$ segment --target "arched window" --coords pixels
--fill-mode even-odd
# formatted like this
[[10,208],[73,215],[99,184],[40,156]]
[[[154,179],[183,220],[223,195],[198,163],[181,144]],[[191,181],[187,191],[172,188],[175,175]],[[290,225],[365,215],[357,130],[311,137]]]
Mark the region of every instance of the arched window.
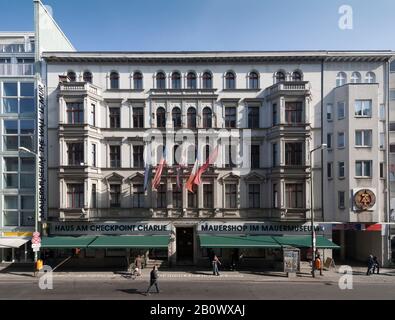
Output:
[[92,83],[92,73],[89,71],[85,71],[83,74],[83,81],[85,82]]
[[194,72],[189,72],[187,75],[187,88],[190,89],[195,89],[197,88],[196,75]]
[[212,76],[210,72],[204,72],[203,77],[203,89],[212,89]]
[[196,145],[189,145],[187,149],[187,157],[188,165],[193,165],[196,159]]
[[336,85],[337,87],[346,84],[347,80],[347,77],[345,73],[343,72],[339,72],[336,77]]
[[180,152],[177,153],[177,151],[180,146],[181,145],[174,145],[173,150],[173,165],[178,165],[179,163],[179,162],[181,155],[179,154]]
[[68,71],[67,76],[71,82],[75,82],[76,80],[76,73],[73,71]]
[[115,72],[111,72],[110,77],[110,88],[113,89],[119,89],[119,75],[118,73],[114,71]]
[[196,109],[192,107],[190,107],[187,111],[187,127],[190,128],[196,128]]
[[300,71],[294,71],[292,75],[292,80],[295,81],[302,81],[302,75]]
[[361,83],[361,74],[358,72],[353,72],[351,76],[351,83]]
[[172,109],[172,116],[173,126],[174,128],[178,128],[181,127],[181,112],[180,108],[176,107]]
[[180,89],[181,87],[181,77],[179,72],[173,72],[172,75],[172,88],[175,89]]
[[276,80],[276,84],[277,83],[285,81],[285,73],[282,71],[278,71],[275,76]]
[[166,77],[164,73],[162,72],[158,72],[156,76],[156,85],[157,89],[165,89],[166,87]]
[[372,72],[368,72],[365,77],[365,83],[375,83],[376,81],[376,77],[374,73]]
[[203,110],[203,128],[212,128],[212,112],[210,108],[209,107],[205,107]]
[[235,75],[234,73],[229,71],[229,72],[226,73],[225,78],[225,88],[228,89],[235,89]]
[[163,107],[159,107],[156,112],[157,118],[157,127],[160,128],[164,128],[166,125],[166,112],[164,108]]
[[252,89],[258,89],[259,87],[259,77],[257,73],[255,72],[250,72],[249,77],[249,88]]
[[133,85],[134,89],[139,90],[143,89],[143,77],[141,72],[135,72],[133,75]]

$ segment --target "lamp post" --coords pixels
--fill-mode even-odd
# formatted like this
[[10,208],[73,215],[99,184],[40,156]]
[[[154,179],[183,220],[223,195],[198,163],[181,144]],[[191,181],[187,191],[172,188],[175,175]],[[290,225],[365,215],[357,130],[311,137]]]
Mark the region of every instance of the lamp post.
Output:
[[327,144],[321,144],[321,145],[311,150],[310,151],[310,204],[311,208],[310,212],[311,216],[311,229],[312,237],[311,235],[312,241],[312,276],[315,277],[314,266],[315,257],[316,245],[316,237],[314,223],[314,211],[313,190],[313,161],[312,157],[314,151],[321,150],[325,149],[327,146]]
[[[39,204],[39,158],[38,154],[24,147],[19,147],[19,151],[23,151],[27,153],[31,154],[35,156],[35,217],[35,228],[35,232],[38,232],[38,224]],[[38,253],[36,250],[34,253],[34,262],[36,263],[38,259]]]

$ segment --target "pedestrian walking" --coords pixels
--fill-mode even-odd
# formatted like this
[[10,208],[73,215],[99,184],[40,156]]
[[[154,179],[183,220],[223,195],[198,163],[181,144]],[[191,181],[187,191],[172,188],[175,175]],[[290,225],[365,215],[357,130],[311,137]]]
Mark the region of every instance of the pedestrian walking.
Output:
[[215,254],[213,249],[208,249],[208,256],[209,262],[209,266],[212,267],[212,262],[214,258]]
[[221,265],[221,263],[217,256],[216,257],[215,253],[212,261],[213,273],[213,275],[217,275],[218,277],[220,275],[218,269],[218,265]]
[[160,291],[158,285],[158,270],[157,265],[154,265],[154,266],[151,272],[150,273],[150,284],[145,294],[147,295],[151,295],[150,294],[149,292],[152,286],[155,286],[158,294],[160,293]]
[[380,264],[376,256],[374,256],[373,259],[373,269],[372,273],[374,274],[376,269],[377,269],[377,274],[379,274]]
[[374,255],[369,255],[367,265],[368,263],[368,267],[366,275],[368,275],[372,274],[373,270],[374,263],[373,256]]
[[141,274],[142,264],[142,259],[140,255],[139,255],[135,258],[134,265],[134,273],[138,276],[142,275]]
[[320,254],[317,254],[314,262],[314,268],[315,270],[319,270],[320,272],[321,277],[323,275],[322,270],[322,262],[320,256]]

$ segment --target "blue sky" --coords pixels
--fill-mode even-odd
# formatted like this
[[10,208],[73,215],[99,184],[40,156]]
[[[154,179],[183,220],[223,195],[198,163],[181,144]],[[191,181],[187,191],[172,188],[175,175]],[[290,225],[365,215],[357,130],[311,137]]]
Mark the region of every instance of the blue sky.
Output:
[[[43,0],[44,4],[50,5],[53,9],[55,19],[77,50],[88,51],[104,50],[117,51],[163,51],[196,50],[320,50],[395,49],[395,0],[390,0]],[[2,9],[0,24],[0,31],[24,31],[33,29],[33,0],[0,0]],[[342,30],[337,26],[341,16],[338,12],[340,5],[349,4],[353,10],[353,30]]]

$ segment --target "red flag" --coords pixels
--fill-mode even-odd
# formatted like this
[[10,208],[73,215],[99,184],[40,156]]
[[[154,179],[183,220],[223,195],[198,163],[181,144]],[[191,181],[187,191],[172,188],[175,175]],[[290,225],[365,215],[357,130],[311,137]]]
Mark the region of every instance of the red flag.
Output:
[[199,169],[193,181],[194,184],[199,185],[201,184],[201,176],[208,168],[208,167],[216,161],[218,154],[218,145],[217,145],[214,150],[213,152],[206,161]]
[[152,186],[155,190],[156,189],[159,187],[161,179],[161,176],[163,171],[163,167],[164,167],[166,163],[165,156],[165,151],[160,162],[156,170],[156,172],[153,180],[152,181]]
[[193,185],[196,174],[198,170],[198,158],[197,160],[196,158],[195,163],[191,172],[191,174],[186,184],[186,189],[190,191],[191,192],[193,192]]

